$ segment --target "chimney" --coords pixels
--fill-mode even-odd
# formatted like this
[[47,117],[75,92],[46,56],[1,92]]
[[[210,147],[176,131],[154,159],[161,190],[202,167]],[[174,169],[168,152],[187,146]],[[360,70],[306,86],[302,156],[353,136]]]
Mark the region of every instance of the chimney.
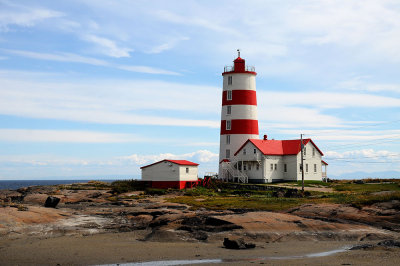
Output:
[[267,140],[267,135],[264,135],[263,140]]

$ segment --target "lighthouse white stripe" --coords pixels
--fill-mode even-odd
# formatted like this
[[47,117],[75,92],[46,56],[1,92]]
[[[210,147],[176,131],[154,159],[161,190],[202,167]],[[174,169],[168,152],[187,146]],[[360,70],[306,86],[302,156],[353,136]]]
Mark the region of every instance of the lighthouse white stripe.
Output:
[[254,120],[258,120],[257,110],[257,106],[251,105],[231,105],[231,112],[230,116],[227,112],[228,106],[222,106],[221,119],[222,120],[244,119]]
[[226,135],[221,135],[220,140],[220,160],[225,159],[226,151],[228,148],[230,151],[231,159],[236,151],[249,139],[259,139],[259,135],[251,134],[238,134],[234,135],[230,135],[230,144],[226,144]]
[[[223,78],[223,90],[256,90],[256,86],[255,75],[254,75],[242,73],[240,74],[224,75]],[[232,85],[228,85],[228,76],[232,76]]]

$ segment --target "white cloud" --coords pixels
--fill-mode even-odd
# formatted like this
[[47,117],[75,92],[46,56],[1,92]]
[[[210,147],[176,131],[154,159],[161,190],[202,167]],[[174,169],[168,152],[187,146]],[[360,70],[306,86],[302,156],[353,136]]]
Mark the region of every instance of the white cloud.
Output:
[[189,40],[189,38],[187,37],[181,37],[177,38],[171,39],[164,43],[160,45],[155,46],[150,49],[146,51],[146,53],[153,54],[157,54],[174,48],[179,42]]
[[136,142],[142,142],[148,140],[148,139],[131,134],[112,133],[98,132],[93,131],[71,130],[49,130],[27,129],[0,129],[0,141],[11,142],[52,142],[75,143],[113,143]]
[[[129,124],[204,127],[219,128],[219,121],[199,118],[193,118],[203,114],[218,113],[218,99],[209,101],[209,95],[217,93],[218,89],[213,87],[191,85],[157,81],[90,80],[74,82],[67,81],[47,82],[41,81],[46,78],[39,74],[37,78],[26,76],[21,73],[13,73],[9,75],[7,71],[0,73],[0,80],[0,114],[37,118],[51,118],[64,120],[79,121],[106,124]],[[180,111],[182,114],[174,115],[162,111]],[[196,98],[186,96],[197,94]],[[191,112],[193,116],[188,116],[186,112]],[[154,111],[149,114],[148,110]]]
[[199,150],[191,153],[181,154],[177,154],[167,153],[151,155],[145,155],[133,154],[128,156],[120,157],[121,160],[127,160],[136,165],[141,165],[148,164],[159,161],[165,159],[175,159],[192,160],[198,163],[208,163],[213,162],[217,164],[219,155],[210,151],[206,150]]
[[0,31],[8,31],[11,26],[28,27],[32,27],[38,23],[49,19],[63,17],[64,13],[53,10],[44,8],[29,7],[20,5],[6,1],[2,1],[0,4],[2,7],[0,10]]
[[340,82],[338,85],[339,88],[350,90],[358,91],[379,92],[391,92],[400,93],[400,84],[382,83],[378,83],[370,82],[367,80],[371,77],[367,76],[356,76],[346,81]]
[[89,42],[91,42],[97,45],[102,53],[109,56],[118,58],[123,57],[130,57],[129,53],[133,51],[134,50],[129,48],[123,47],[118,47],[115,41],[102,37],[97,36],[92,34],[88,34],[83,36],[83,39]]
[[43,53],[28,51],[19,50],[3,49],[8,53],[9,53],[24,57],[32,58],[34,59],[54,61],[63,62],[68,62],[81,63],[93,65],[98,66],[105,66],[109,65],[106,61],[93,58],[89,57],[86,57],[75,54],[67,53],[56,53],[58,54],[50,53]]
[[141,73],[154,74],[179,75],[179,73],[152,67],[146,66],[123,65],[110,63],[106,61],[90,57],[86,57],[75,54],[67,53],[41,53],[28,51],[4,49],[5,52],[21,56],[35,59],[44,60],[63,62],[67,62],[80,63],[98,66],[102,66],[115,68],[128,71]]

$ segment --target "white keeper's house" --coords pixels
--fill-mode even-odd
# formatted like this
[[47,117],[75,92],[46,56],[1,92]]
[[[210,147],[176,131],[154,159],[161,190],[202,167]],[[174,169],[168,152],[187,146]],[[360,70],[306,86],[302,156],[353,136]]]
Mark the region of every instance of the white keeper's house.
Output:
[[[230,174],[227,167],[224,168],[225,170],[224,176],[233,181],[238,182],[243,181],[251,183],[268,183],[282,181],[296,181],[302,179],[301,168],[301,140],[268,140],[266,134],[263,139],[248,139],[237,151],[234,155],[233,161],[229,161],[221,162],[221,164],[235,164]],[[303,150],[304,176],[305,180],[322,180],[326,175],[326,171],[327,163],[322,160],[323,153],[315,144],[311,139],[303,139]]]
[[268,140],[266,134],[263,139],[259,139],[256,87],[256,82],[255,78],[257,74],[254,67],[246,65],[238,49],[238,56],[234,61],[233,66],[226,66],[222,74],[223,81],[221,119],[219,166],[219,178],[228,181],[248,183],[268,183],[282,181],[294,181],[302,179],[301,158],[301,145],[303,141],[303,150],[304,180],[323,180],[326,176],[327,163],[322,160],[323,153],[311,139],[277,140]]

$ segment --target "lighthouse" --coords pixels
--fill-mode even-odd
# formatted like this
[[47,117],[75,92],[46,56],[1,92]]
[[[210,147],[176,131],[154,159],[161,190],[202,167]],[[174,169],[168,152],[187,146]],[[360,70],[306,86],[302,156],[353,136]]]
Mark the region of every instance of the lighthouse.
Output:
[[219,168],[219,176],[224,179],[224,165],[230,162],[235,152],[249,139],[259,139],[257,107],[256,86],[255,78],[257,74],[254,67],[245,65],[245,60],[240,57],[240,52],[238,49],[238,56],[233,62],[233,66],[226,66],[222,74],[223,78],[222,106],[221,115],[220,146],[219,159],[220,163]]

